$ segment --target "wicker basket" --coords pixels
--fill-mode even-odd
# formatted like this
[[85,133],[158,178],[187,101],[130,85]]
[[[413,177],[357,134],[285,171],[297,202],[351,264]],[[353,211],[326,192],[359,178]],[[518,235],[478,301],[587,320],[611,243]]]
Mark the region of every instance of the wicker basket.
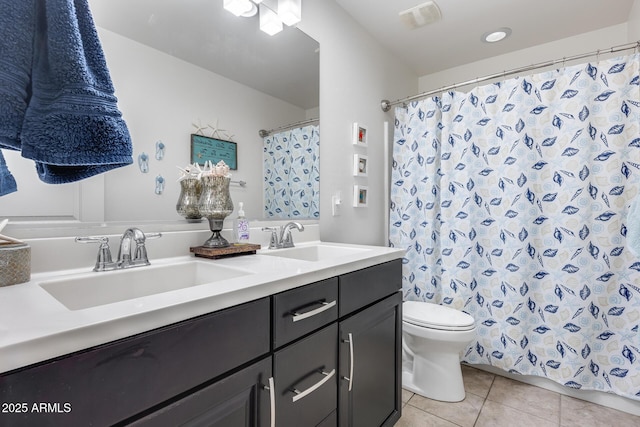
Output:
[[0,243],[0,287],[12,285],[30,281],[31,270],[30,266],[31,260],[31,249],[29,245],[25,243]]

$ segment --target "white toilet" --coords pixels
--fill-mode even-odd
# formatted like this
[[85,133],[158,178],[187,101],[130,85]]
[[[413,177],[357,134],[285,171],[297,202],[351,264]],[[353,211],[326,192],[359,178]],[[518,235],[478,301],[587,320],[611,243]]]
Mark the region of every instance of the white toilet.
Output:
[[425,302],[407,301],[403,303],[403,369],[402,376],[403,388],[428,398],[443,401],[456,402],[465,399],[465,393],[460,363],[460,353],[475,337],[476,329],[473,317],[450,307]]

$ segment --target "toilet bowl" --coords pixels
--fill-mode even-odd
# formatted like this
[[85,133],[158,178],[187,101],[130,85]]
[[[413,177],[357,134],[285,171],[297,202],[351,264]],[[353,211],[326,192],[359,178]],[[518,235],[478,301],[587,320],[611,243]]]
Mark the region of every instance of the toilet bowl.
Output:
[[476,337],[476,329],[473,317],[467,314],[449,307],[424,302],[408,301],[403,303],[403,365],[402,374],[403,388],[428,398],[442,401],[455,402],[465,399],[465,393],[460,364],[460,352]]

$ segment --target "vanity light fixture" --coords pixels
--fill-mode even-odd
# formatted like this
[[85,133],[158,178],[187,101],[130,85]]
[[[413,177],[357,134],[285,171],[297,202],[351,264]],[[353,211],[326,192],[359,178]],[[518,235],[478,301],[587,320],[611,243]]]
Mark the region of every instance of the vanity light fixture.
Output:
[[484,33],[481,40],[488,43],[492,43],[500,41],[504,39],[510,35],[512,31],[509,27],[503,27],[498,29]]
[[282,21],[278,15],[271,9],[263,4],[259,4],[259,11],[260,29],[264,32],[270,35],[273,35],[283,30],[283,25]]
[[224,9],[232,13],[237,16],[250,17],[255,15],[259,10],[259,21],[260,29],[269,35],[273,35],[283,30],[283,23],[289,26],[295,25],[301,21],[301,4],[302,0],[224,0],[223,5]]
[[291,26],[296,24],[301,21],[301,0],[278,0],[278,15],[284,24]]

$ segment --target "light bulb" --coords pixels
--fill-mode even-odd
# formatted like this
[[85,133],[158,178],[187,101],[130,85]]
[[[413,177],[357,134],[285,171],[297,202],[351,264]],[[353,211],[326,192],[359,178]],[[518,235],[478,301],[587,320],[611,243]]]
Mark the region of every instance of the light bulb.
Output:
[[260,29],[264,32],[270,35],[273,35],[283,30],[283,25],[281,20],[275,12],[261,3],[259,6],[260,17],[259,15]]
[[278,15],[284,24],[291,26],[296,24],[301,21],[301,0],[278,0]]
[[250,0],[224,0],[223,5],[224,9],[232,13],[237,16],[240,16],[250,11],[254,5]]

